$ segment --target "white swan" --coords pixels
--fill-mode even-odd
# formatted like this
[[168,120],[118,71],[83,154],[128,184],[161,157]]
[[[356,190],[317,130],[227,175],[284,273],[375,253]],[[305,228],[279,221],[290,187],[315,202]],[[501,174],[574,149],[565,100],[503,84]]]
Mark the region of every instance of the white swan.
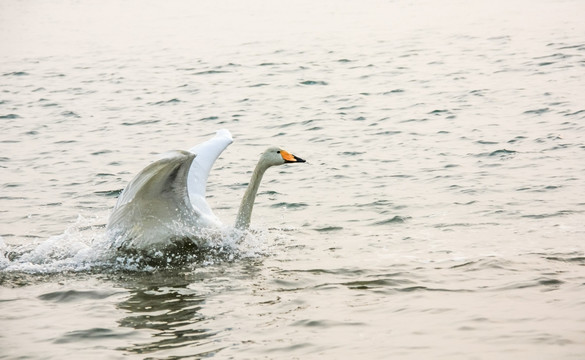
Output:
[[[107,225],[107,232],[116,239],[114,244],[117,248],[150,252],[161,250],[177,240],[196,237],[198,231],[205,228],[221,226],[221,222],[214,214],[205,198],[207,179],[212,166],[223,150],[233,142],[232,136],[228,130],[223,129],[216,132],[215,137],[186,151],[173,151],[168,153],[161,159],[149,165],[136,175],[121,193],[111,215]],[[262,154],[257,164],[241,203],[235,224],[236,228],[245,229],[249,227],[254,202],[263,174],[269,167],[289,163],[298,163],[306,161],[277,147],[270,147]]]

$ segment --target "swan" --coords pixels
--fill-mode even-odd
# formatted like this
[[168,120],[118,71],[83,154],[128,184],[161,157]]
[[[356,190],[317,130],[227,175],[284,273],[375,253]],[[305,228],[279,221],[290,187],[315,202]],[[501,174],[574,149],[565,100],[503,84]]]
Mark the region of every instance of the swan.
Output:
[[[155,252],[163,249],[177,241],[197,238],[197,234],[203,229],[220,227],[222,223],[213,212],[205,198],[208,175],[215,161],[220,155],[233,141],[231,134],[226,128],[217,131],[214,137],[186,151],[178,150],[168,152],[139,172],[128,184],[121,193],[107,223],[106,230],[114,240],[114,245],[117,249]],[[254,202],[263,176],[268,168],[289,163],[304,163],[304,160],[278,147],[269,147],[260,157],[241,202],[235,223],[235,228],[243,230],[249,229]]]

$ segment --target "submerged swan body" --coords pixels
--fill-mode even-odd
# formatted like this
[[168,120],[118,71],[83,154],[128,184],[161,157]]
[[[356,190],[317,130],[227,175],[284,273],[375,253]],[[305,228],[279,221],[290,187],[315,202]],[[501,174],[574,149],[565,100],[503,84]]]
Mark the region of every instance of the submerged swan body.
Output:
[[[211,209],[205,198],[207,178],[213,164],[219,156],[233,141],[229,130],[218,130],[213,138],[186,151],[173,151],[168,153],[161,159],[147,166],[134,177],[122,192],[111,215],[106,229],[115,240],[115,246],[120,249],[144,251],[157,251],[165,248],[175,241],[187,239],[194,241],[198,238],[198,234],[202,229],[219,227],[221,223]],[[241,203],[235,224],[236,228],[245,229],[249,227],[254,201],[264,172],[272,166],[305,161],[277,147],[271,147],[266,150],[259,159]]]

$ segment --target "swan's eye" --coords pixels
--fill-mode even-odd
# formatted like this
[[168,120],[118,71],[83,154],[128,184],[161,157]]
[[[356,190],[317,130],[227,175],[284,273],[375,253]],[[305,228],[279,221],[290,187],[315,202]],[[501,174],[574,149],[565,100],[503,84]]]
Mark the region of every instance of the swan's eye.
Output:
[[280,150],[276,152],[279,154],[282,152]]

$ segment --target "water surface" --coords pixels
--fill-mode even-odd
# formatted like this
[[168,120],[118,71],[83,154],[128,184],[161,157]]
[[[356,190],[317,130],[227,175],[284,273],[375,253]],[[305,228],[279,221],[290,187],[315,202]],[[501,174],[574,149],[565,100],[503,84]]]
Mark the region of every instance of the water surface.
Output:
[[[580,359],[585,351],[585,252],[583,241],[585,234],[585,104],[583,100],[585,52],[584,2],[573,0],[467,2],[463,1],[340,1],[271,3],[262,1],[95,2],[57,1],[4,1],[0,11],[0,358],[60,359],[75,354],[80,358],[288,358]],[[235,140],[216,163],[208,182],[209,202],[228,229],[200,261],[182,266],[146,266],[111,251],[104,228],[117,196],[132,176],[166,150],[191,148],[221,128],[229,128]],[[240,200],[259,154],[270,145],[281,145],[310,163],[269,169],[264,179],[252,217],[252,232],[241,242],[229,234]]]

